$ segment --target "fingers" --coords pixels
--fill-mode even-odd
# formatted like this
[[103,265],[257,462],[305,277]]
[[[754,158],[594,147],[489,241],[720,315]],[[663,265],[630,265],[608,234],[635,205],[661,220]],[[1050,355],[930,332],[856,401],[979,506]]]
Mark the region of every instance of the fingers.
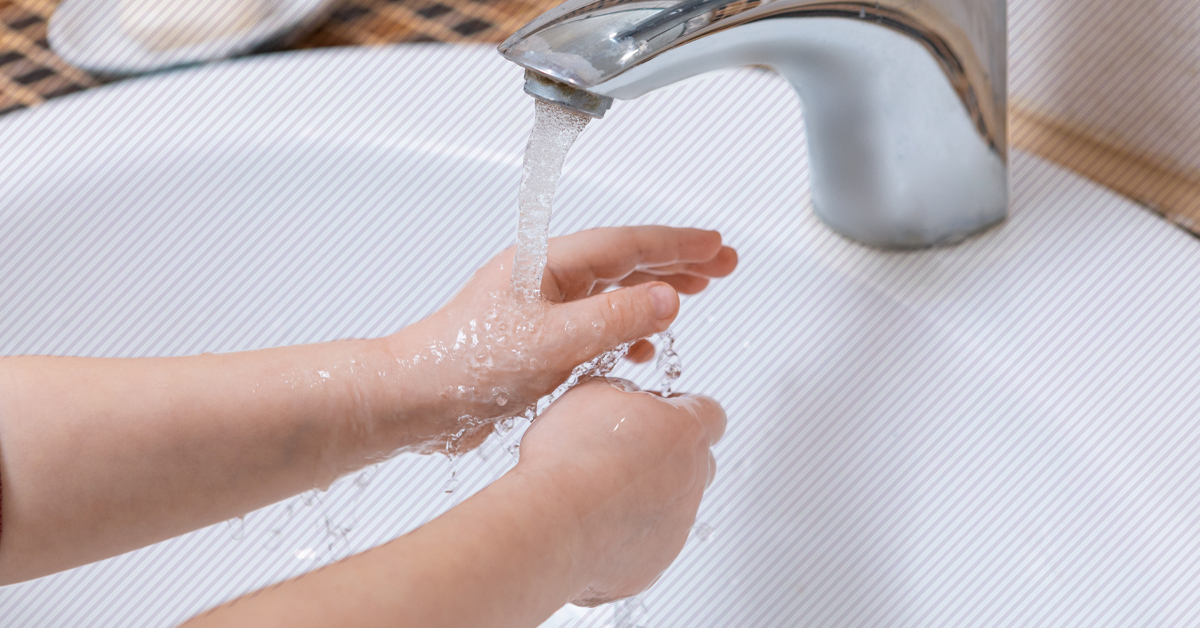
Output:
[[722,246],[715,257],[707,261],[688,265],[684,267],[683,272],[715,278],[729,276],[737,267],[740,258],[734,248],[727,246]]
[[707,288],[712,278],[720,278],[729,275],[736,269],[738,262],[738,255],[732,247],[723,246],[713,259],[699,263],[678,263],[659,266],[644,266],[615,281],[606,281],[596,280],[592,285],[590,294],[599,294],[614,284],[622,286],[630,286],[653,281],[663,281],[673,286],[679,293],[688,295],[697,294]]
[[705,274],[706,267],[727,274],[732,271],[731,263],[736,267],[736,253],[723,253],[720,234],[714,231],[656,226],[593,229],[550,240],[547,272],[552,273],[567,299],[576,298],[590,293],[594,285],[601,282],[614,283],[640,268],[683,264],[692,273],[690,265],[695,265],[697,274]]
[[[738,252],[727,246],[722,246],[713,258],[706,262],[697,263],[656,265],[656,267],[641,267],[615,282],[620,286],[633,286],[650,281],[666,281],[680,294],[700,294],[708,286],[709,280],[730,275],[738,266]],[[613,282],[599,281],[592,288],[593,295],[604,292]]]
[[645,363],[654,358],[656,349],[653,344],[647,340],[643,339],[634,343],[630,348],[625,356],[629,361],[640,364]]
[[551,309],[550,315],[562,321],[573,321],[579,330],[573,340],[562,348],[565,358],[573,364],[579,364],[623,343],[636,341],[666,329],[678,313],[680,297],[672,287],[662,282],[655,282],[622,289],[558,305]]
[[[620,286],[631,286],[654,281],[661,281],[670,285],[682,294],[696,294],[703,291],[709,285],[709,279],[692,275],[681,274],[664,276],[659,276],[649,273],[638,271],[619,281]],[[602,289],[608,286],[601,283],[598,287]]]
[[736,269],[738,262],[738,256],[736,250],[727,246],[722,246],[715,256],[709,260],[697,263],[676,263],[661,265],[643,265],[638,268],[642,271],[651,274],[661,276],[680,274],[692,275],[701,277],[716,278],[728,276]]

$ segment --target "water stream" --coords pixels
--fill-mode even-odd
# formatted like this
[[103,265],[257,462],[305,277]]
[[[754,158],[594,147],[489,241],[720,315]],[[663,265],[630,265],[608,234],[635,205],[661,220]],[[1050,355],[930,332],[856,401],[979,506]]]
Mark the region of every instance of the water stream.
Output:
[[[549,226],[554,196],[567,153],[591,118],[553,104],[536,99],[535,123],[527,145],[519,196],[518,242],[512,272],[512,286],[517,305],[540,302],[540,287],[547,259]],[[566,392],[584,378],[607,376],[626,353],[630,345],[623,344],[575,368],[568,379],[553,392],[540,400],[523,414],[530,422],[555,399]],[[655,338],[658,351],[659,394],[670,395],[681,372],[680,358],[674,348],[675,337],[668,329]],[[647,610],[639,595],[612,604],[614,628],[634,628]],[[353,521],[335,521],[326,513],[325,518],[327,537],[346,537],[353,530]],[[451,463],[450,477],[442,491],[448,494],[454,493],[459,483],[457,456],[448,442],[447,453]],[[245,534],[241,519],[229,522],[234,538],[240,538]],[[355,487],[360,493],[370,481],[371,471],[356,478]],[[502,436],[512,429],[512,418],[497,424],[497,432]],[[297,550],[297,558],[316,557],[316,549]],[[518,444],[513,443],[504,450],[515,458],[519,456]],[[271,530],[277,543],[281,539],[283,528]],[[298,504],[289,504],[288,519],[295,514]],[[305,500],[305,505],[311,506],[315,492]],[[493,349],[505,350],[499,346],[486,348],[489,353]]]
[[526,301],[536,301],[540,296],[540,288],[547,257],[548,235],[554,195],[567,153],[589,121],[589,117],[551,103],[536,99],[535,123],[524,154],[523,176],[518,196],[519,211],[518,241],[513,270],[513,287],[515,295]]

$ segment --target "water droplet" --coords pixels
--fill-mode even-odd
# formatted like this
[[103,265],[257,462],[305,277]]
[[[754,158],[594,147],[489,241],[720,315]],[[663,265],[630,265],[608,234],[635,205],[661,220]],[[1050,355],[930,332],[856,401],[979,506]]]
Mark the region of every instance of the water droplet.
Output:
[[243,517],[236,517],[227,521],[229,527],[231,532],[231,536],[234,540],[239,541],[245,538],[245,523]]
[[364,470],[357,475],[354,480],[354,485],[359,488],[364,488],[369,485],[374,476],[378,471],[378,465],[374,465]]
[[613,614],[613,628],[642,628],[641,622],[644,621],[647,610],[645,606],[642,602],[640,596],[635,596],[617,601],[612,604]]
[[340,522],[336,521],[327,514],[323,516],[323,522],[327,539],[328,537],[338,538],[344,538],[353,530],[353,524],[349,522]]

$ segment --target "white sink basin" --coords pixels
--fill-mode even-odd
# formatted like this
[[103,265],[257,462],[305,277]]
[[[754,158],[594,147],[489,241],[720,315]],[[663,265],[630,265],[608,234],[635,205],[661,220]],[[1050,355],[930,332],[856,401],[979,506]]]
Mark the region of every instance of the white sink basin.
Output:
[[[813,218],[808,200],[800,111],[790,87],[768,72],[741,70],[714,74],[618,106],[585,133],[569,160],[552,230],[559,234],[599,225],[658,223],[716,228],[741,252],[742,268],[702,296],[685,301],[676,329],[685,370],[679,387],[713,395],[726,404],[731,428],[716,453],[722,469],[702,509],[695,537],[666,577],[645,598],[644,626],[1110,626],[1195,624],[1200,591],[1196,509],[1200,504],[1198,453],[1200,243],[1128,201],[1024,154],[1013,156],[1013,216],[1007,224],[957,248],[902,254],[868,250],[840,239]],[[485,259],[513,240],[520,160],[534,107],[521,90],[521,72],[489,49],[415,48],[278,55],[109,86],[0,120],[0,293],[0,352],[132,356],[224,351],[387,333],[435,309]],[[343,481],[310,506],[297,499],[250,514],[240,535],[224,524],[74,571],[0,590],[0,614],[7,626],[166,625],[241,593],[395,537],[451,506],[511,466],[504,441],[459,462],[460,489],[443,493],[450,471],[445,459],[404,457],[382,466],[365,488]],[[574,611],[577,625],[603,626],[608,611]],[[625,375],[652,385],[649,368],[626,368]]]

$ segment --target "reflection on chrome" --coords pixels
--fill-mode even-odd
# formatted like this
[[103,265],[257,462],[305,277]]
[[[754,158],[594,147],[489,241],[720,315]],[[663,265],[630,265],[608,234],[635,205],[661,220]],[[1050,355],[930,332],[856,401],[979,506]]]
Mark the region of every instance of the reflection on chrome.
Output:
[[955,242],[1005,219],[1008,204],[1006,6],[1005,0],[882,0],[878,2],[825,2],[809,0],[571,0],[528,23],[499,47],[503,56],[528,69],[527,92],[600,118],[614,99],[632,99],[663,86],[717,68],[745,65],[769,65],[785,77],[797,91],[805,116],[814,209],[823,220],[841,234],[869,244],[886,247],[921,247]]

